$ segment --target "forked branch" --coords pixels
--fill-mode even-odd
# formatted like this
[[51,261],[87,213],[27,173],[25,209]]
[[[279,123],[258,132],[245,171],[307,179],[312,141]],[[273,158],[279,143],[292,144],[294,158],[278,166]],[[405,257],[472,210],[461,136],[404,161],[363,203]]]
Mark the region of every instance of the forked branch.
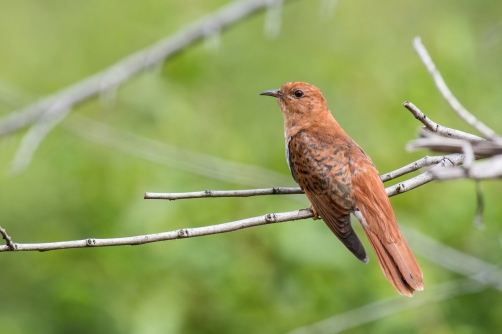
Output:
[[422,43],[420,37],[416,37],[413,42],[414,48],[432,77],[437,88],[453,110],[459,116],[467,123],[482,134],[486,139],[495,140],[501,139],[496,135],[495,131],[490,128],[465,109],[449,89],[426,49]]
[[[441,126],[429,119],[415,106],[410,101],[402,104],[420,121],[426,126],[422,130],[423,137],[407,144],[409,149],[427,148],[435,152],[452,153],[462,153],[465,157],[462,167],[449,168],[440,170],[431,170],[432,177],[439,180],[466,178],[475,179],[502,178],[502,138],[493,130],[480,121],[465,109],[450,91],[419,37],[416,37],[413,43],[414,47],[433,79],[441,94],[451,107],[463,120],[482,134],[487,140],[465,132]],[[474,159],[490,158],[486,161],[474,163]]]

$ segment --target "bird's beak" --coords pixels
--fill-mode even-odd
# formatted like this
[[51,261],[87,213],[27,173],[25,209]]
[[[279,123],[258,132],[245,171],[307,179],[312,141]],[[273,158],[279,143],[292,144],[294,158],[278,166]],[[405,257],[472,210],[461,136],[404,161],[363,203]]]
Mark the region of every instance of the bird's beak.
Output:
[[270,96],[278,98],[283,96],[283,93],[279,90],[268,90],[260,93],[260,95]]

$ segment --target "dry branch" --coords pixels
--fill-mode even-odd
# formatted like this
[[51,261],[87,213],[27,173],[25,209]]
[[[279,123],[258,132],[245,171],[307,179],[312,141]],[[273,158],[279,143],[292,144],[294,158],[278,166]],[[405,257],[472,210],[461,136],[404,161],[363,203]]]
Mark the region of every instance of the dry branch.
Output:
[[468,178],[476,180],[487,179],[502,178],[502,154],[489,159],[474,164],[468,168],[452,168],[441,170],[433,171],[433,175],[435,179],[439,180],[456,179]]
[[406,147],[410,149],[427,148],[436,152],[459,153],[466,153],[466,143],[470,146],[469,150],[472,150],[472,154],[479,158],[486,157],[490,157],[495,155],[502,154],[502,147],[495,142],[488,141],[470,142],[464,140],[460,140],[435,136],[429,136],[426,138],[421,138],[410,142]]
[[492,140],[501,140],[496,134],[495,131],[490,128],[465,109],[452,93],[448,87],[440,74],[426,49],[422,43],[420,37],[416,37],[413,42],[414,48],[432,77],[438,90],[453,110],[459,116],[467,123],[482,134],[485,138]]
[[[389,197],[406,192],[420,186],[433,180],[433,176],[430,172],[439,166],[439,168],[459,165],[463,162],[464,156],[457,154],[451,154],[453,155],[426,157],[420,159],[394,171],[382,175],[381,180],[385,182],[412,172],[424,167],[436,164],[438,165],[429,171],[385,189]],[[146,192],[143,199],[157,199],[172,200],[202,198],[233,197],[244,197],[270,195],[299,194],[304,194],[303,190],[298,187],[292,188],[277,187],[273,188],[259,189],[235,190],[224,191],[220,190],[207,190],[194,192],[174,193],[160,193]]]
[[16,244],[14,243],[13,242],[11,238],[7,233],[5,229],[3,229],[0,225],[0,234],[5,241],[7,245],[2,247],[7,247],[8,250],[12,251],[16,250]]
[[54,117],[50,118],[45,118],[32,125],[23,138],[12,162],[11,161],[10,172],[14,174],[19,174],[25,171],[29,165],[37,148],[50,131],[54,129],[66,117],[70,110],[66,110]]
[[[101,239],[91,238],[80,240],[58,242],[25,244],[19,243],[14,244],[15,250],[9,245],[9,240],[5,246],[0,246],[0,252],[10,251],[14,250],[19,251],[44,251],[75,248],[100,247],[111,246],[134,245],[138,245],[155,242],[188,238],[230,232],[250,227],[310,218],[313,217],[312,212],[307,210],[296,210],[296,211],[277,213],[272,213],[260,216],[216,225],[194,228],[184,228],[173,231],[129,237]],[[2,229],[0,232],[5,238],[6,232]]]
[[46,117],[56,117],[78,103],[114,88],[134,75],[157,64],[174,55],[194,43],[212,34],[217,33],[251,15],[272,5],[281,0],[252,0],[250,1],[235,1],[182,29],[170,36],[149,47],[130,55],[106,69],[68,87],[31,105],[20,111],[12,113],[0,120],[0,136],[7,134]]
[[[31,244],[15,244],[15,249],[19,251],[44,251],[60,249],[94,247],[136,245],[154,242],[171,240],[229,232],[250,227],[303,219],[313,218],[312,212],[307,210],[298,210],[289,212],[277,213],[272,213],[265,215],[232,222],[196,228],[186,228],[173,231],[138,236],[119,238],[101,239],[91,238],[80,240]],[[165,193],[158,194],[146,193],[144,198],[151,198],[175,200],[180,199],[218,197],[242,197],[277,194],[299,194],[303,193],[300,188],[270,188],[266,189],[224,191],[207,191],[187,193]],[[408,180],[399,183],[386,189],[388,195],[392,196],[406,192],[431,181],[433,178],[429,171]],[[456,154],[442,157],[438,164],[431,170],[461,163],[463,159],[462,155]],[[14,250],[7,245],[0,247],[0,252],[10,251]]]
[[[502,138],[493,130],[477,119],[463,107],[448,88],[419,37],[416,37],[413,43],[414,47],[433,79],[438,89],[450,106],[463,120],[482,134],[488,141],[474,135],[439,125],[429,119],[415,106],[409,102],[402,103],[425,127],[422,131],[423,138],[410,142],[407,147],[411,149],[426,148],[436,152],[451,153],[464,153],[463,167],[440,169],[434,169],[429,172],[432,177],[440,180],[466,178],[475,179],[502,178]],[[492,157],[486,161],[474,163],[475,159]],[[479,206],[476,221],[481,219],[479,213],[483,211]],[[478,203],[480,203],[480,194],[477,190]]]
[[297,187],[293,188],[279,187],[274,188],[241,190],[220,191],[208,190],[196,192],[174,193],[158,193],[146,192],[144,195],[144,199],[157,199],[174,200],[183,199],[204,198],[208,197],[212,198],[227,197],[245,197],[269,195],[298,194],[304,194],[301,188]]
[[415,117],[418,120],[424,124],[425,128],[439,135],[450,138],[462,139],[470,141],[480,141],[484,140],[484,139],[475,135],[458,130],[446,127],[438,124],[433,121],[429,118],[422,112],[412,103],[408,101],[403,103],[403,106],[411,112]]
[[388,181],[407,174],[415,171],[422,168],[437,164],[442,161],[446,157],[442,156],[427,156],[398,169],[391,172],[386,173],[380,176],[383,183]]

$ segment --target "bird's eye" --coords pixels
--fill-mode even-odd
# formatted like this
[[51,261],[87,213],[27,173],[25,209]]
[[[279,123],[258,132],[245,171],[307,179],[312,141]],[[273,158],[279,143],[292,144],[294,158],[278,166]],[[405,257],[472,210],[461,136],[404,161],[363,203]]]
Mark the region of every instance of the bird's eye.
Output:
[[304,92],[301,90],[296,90],[294,91],[294,95],[296,98],[300,98],[304,96]]

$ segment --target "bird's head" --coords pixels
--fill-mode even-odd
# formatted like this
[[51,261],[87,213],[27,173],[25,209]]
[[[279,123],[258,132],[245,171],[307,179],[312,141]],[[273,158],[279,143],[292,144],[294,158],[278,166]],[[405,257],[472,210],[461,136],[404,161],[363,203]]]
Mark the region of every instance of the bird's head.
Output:
[[314,119],[323,115],[324,114],[329,113],[326,102],[320,90],[316,87],[307,83],[301,82],[290,82],[283,85],[277,90],[268,90],[261,93],[260,95],[272,96],[277,98],[278,103],[286,121],[298,119]]

